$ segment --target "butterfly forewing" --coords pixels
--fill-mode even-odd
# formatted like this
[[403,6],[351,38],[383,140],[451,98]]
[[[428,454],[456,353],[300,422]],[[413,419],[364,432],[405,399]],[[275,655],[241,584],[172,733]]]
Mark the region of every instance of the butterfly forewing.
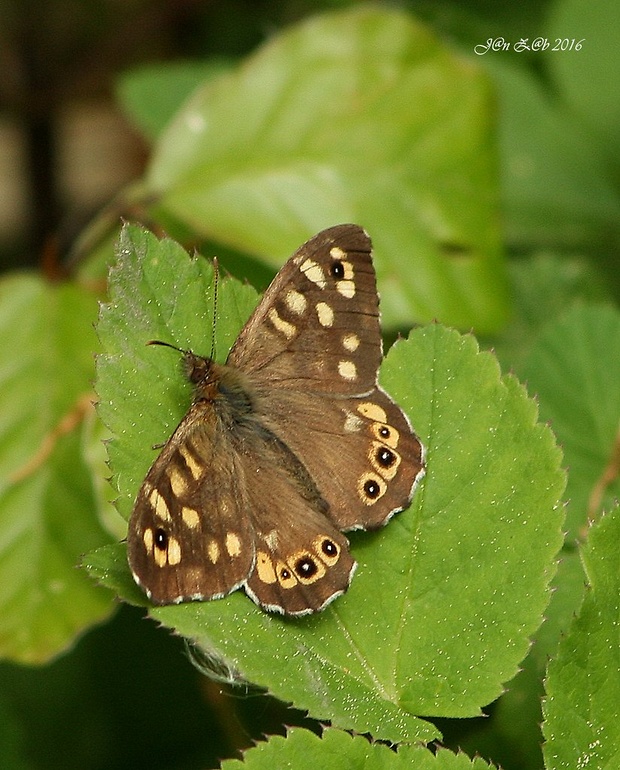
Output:
[[362,229],[354,225],[340,225],[320,233],[299,249],[283,267],[266,292],[262,301],[240,334],[230,353],[228,361],[260,382],[267,382],[274,388],[330,393],[362,393],[374,387],[382,352],[375,273],[372,265],[370,240]]
[[254,565],[254,540],[251,522],[244,513],[247,508],[240,459],[228,449],[215,409],[200,402],[192,407],[149,471],[138,494],[128,533],[128,558],[134,577],[154,603],[164,604],[195,599],[209,599],[223,596],[243,584]]

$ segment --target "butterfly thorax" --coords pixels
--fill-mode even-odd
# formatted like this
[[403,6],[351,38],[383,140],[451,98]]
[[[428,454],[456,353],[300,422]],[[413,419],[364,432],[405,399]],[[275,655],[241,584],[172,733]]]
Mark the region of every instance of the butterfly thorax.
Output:
[[236,423],[241,423],[251,418],[255,411],[255,405],[251,386],[244,374],[233,367],[216,363],[213,359],[200,356],[195,354],[191,351],[185,351],[183,358],[183,367],[187,378],[194,386],[193,404],[210,403],[220,416],[228,416],[230,420]]

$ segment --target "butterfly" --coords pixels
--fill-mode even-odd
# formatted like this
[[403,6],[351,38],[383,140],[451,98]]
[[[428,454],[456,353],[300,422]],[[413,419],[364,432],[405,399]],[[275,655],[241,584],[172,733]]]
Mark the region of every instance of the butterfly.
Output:
[[159,605],[220,598],[241,587],[264,610],[296,616],[321,610],[349,587],[356,565],[343,531],[378,528],[410,503],[415,487],[424,474],[423,448],[403,411],[378,384],[378,371],[382,358],[379,304],[370,238],[360,226],[345,223],[320,232],[299,248],[280,270],[230,350],[225,365],[181,348],[185,374],[195,389],[190,408],[150,468],[137,495],[128,530],[128,560],[134,578],[152,602]]

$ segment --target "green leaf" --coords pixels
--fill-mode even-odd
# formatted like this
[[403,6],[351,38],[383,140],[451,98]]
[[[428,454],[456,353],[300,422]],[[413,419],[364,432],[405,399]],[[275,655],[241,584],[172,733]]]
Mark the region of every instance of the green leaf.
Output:
[[[567,631],[582,601],[584,586],[584,575],[582,565],[576,550],[562,552],[557,573],[552,584],[552,597],[545,614],[545,621],[537,632],[528,655],[521,665],[519,673],[506,686],[506,690],[494,706],[489,719],[485,720],[479,731],[459,741],[459,747],[469,754],[477,752],[491,757],[504,768],[538,768],[543,766],[542,750],[543,738],[541,730],[542,719],[541,700],[544,693],[543,680],[549,659],[556,655],[557,647],[563,633]],[[493,744],[493,749],[489,751],[488,744]]]
[[620,495],[620,483],[617,479],[601,485],[605,470],[612,458],[619,428],[620,409],[620,314],[615,308],[604,306],[583,306],[573,308],[545,329],[532,349],[521,370],[528,383],[529,390],[539,397],[542,418],[550,421],[563,447],[570,472],[567,485],[569,538],[576,538],[589,515],[594,516]]
[[227,68],[227,64],[219,60],[211,60],[204,62],[190,61],[142,66],[124,74],[120,79],[117,86],[118,98],[127,113],[149,139],[157,138],[185,100],[198,85],[215,76],[220,74]]
[[[296,620],[265,614],[239,592],[219,601],[151,609],[152,617],[198,643],[228,671],[260,685],[321,719],[392,741],[430,740],[437,733],[411,714],[471,716],[501,692],[502,682],[512,678],[547,605],[555,555],[562,541],[563,508],[557,504],[564,486],[559,453],[549,428],[536,423],[536,407],[513,377],[502,377],[493,355],[479,352],[475,340],[435,325],[416,331],[392,347],[381,370],[381,381],[408,413],[427,450],[428,474],[410,509],[398,515],[384,531],[352,534],[350,541],[360,565],[350,591],[321,614]],[[109,447],[121,511],[127,517],[141,481],[154,456],[148,447],[168,437],[189,405],[190,395],[177,370],[172,351],[144,347],[144,341],[156,337],[204,352],[210,349],[212,270],[205,261],[187,256],[177,245],[128,226],[123,231],[118,265],[111,274],[111,301],[102,311],[99,332],[106,354],[99,359],[97,388],[103,418],[116,437]],[[232,281],[221,283],[216,334],[218,356],[222,359],[255,301],[251,291]],[[90,572],[130,602],[147,603],[131,582],[122,545],[87,556]]]
[[315,17],[274,38],[237,69],[205,84],[179,113],[157,145],[146,183],[169,211],[207,237],[280,265],[284,257],[316,231],[341,222],[358,221],[374,235],[378,272],[385,284],[383,315],[388,325],[409,325],[414,317],[487,330],[500,326],[507,314],[507,294],[500,252],[494,143],[491,134],[492,102],[487,79],[472,62],[454,54],[407,14],[365,5]]
[[582,557],[589,587],[580,612],[566,637],[562,640],[557,657],[549,665],[544,706],[545,723],[543,729],[545,737],[544,754],[548,770],[564,768],[617,768],[620,764],[620,648],[618,643],[620,580],[620,509],[615,508],[590,529],[587,545],[583,548]]
[[523,361],[536,343],[543,327],[554,321],[570,307],[576,303],[609,301],[611,293],[601,274],[586,259],[553,253],[539,252],[528,257],[512,260],[509,264],[509,270],[513,303],[513,316],[510,324],[500,335],[492,338],[493,349],[505,369],[514,368],[519,375]]
[[[598,143],[557,99],[557,94],[545,90],[535,76],[522,68],[498,59],[485,61],[496,80],[500,114],[499,135],[504,206],[508,241],[519,249],[528,248],[533,244],[539,247],[575,246],[591,249],[593,243],[606,247],[611,227],[616,229],[620,210],[620,198],[613,179],[609,173],[609,162]],[[565,60],[566,53],[558,56]]]
[[245,752],[243,760],[227,760],[222,763],[222,770],[271,770],[275,767],[300,768],[314,764],[326,770],[347,768],[347,770],[465,770],[488,770],[489,765],[479,757],[472,760],[464,754],[455,754],[441,749],[435,754],[423,746],[415,745],[400,746],[396,752],[384,745],[372,743],[364,736],[352,736],[336,729],[326,729],[321,738],[306,729],[294,728],[289,731],[287,737],[276,736]]
[[110,540],[97,517],[101,509],[88,450],[92,443],[94,414],[92,408],[93,351],[97,341],[88,320],[96,318],[96,298],[82,288],[66,284],[47,284],[34,276],[18,275],[7,278],[0,284],[0,397],[2,404],[0,424],[0,655],[24,663],[41,663],[68,646],[86,626],[103,618],[113,609],[109,594],[96,588],[86,573],[76,568],[82,553]]
[[[554,45],[558,38],[567,49],[548,58],[549,72],[560,95],[584,124],[607,145],[610,160],[617,165],[618,149],[620,142],[620,85],[616,79],[607,77],[618,65],[617,31],[620,26],[620,6],[613,0],[604,0],[591,6],[587,11],[579,0],[562,0],[551,5],[550,30]],[[584,41],[579,50],[567,48],[572,39]],[[602,87],[592,87],[595,83]]]

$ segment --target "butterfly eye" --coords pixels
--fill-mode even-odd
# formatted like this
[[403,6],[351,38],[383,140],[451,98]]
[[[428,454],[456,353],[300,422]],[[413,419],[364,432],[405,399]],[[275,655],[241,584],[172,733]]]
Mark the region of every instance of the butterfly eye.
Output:
[[336,279],[340,281],[344,277],[345,273],[344,264],[340,261],[334,261],[331,266],[330,271],[331,276]]

